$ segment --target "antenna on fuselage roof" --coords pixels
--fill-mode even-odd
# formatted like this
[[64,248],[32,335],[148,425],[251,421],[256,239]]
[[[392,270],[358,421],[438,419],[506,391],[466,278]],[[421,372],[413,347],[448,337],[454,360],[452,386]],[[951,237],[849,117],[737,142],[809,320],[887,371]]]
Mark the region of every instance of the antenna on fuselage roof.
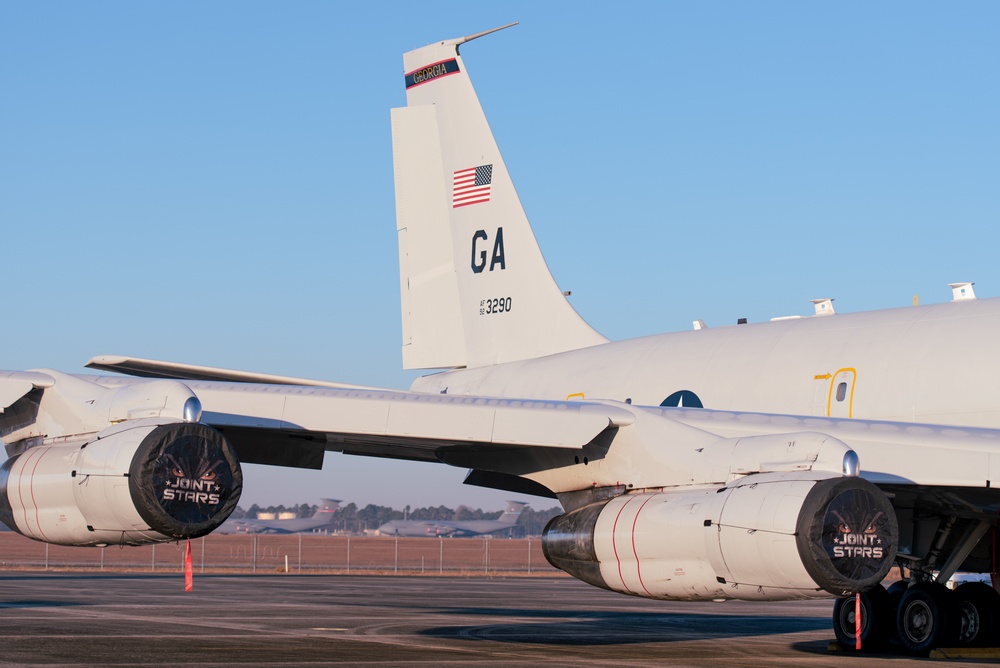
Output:
[[953,297],[952,301],[956,301],[973,300],[977,299],[973,287],[974,283],[970,282],[961,282],[957,283],[952,283],[948,284],[953,293]]
[[[814,316],[822,316],[835,315],[836,313],[832,303],[835,299],[831,298],[822,298],[820,299],[813,299],[809,301],[814,305]],[[771,322],[799,319],[810,316],[793,315],[771,318]]]
[[821,299],[816,299],[810,300],[814,307],[814,315],[818,316],[833,315],[836,313],[832,303],[835,299],[831,298],[823,298]]

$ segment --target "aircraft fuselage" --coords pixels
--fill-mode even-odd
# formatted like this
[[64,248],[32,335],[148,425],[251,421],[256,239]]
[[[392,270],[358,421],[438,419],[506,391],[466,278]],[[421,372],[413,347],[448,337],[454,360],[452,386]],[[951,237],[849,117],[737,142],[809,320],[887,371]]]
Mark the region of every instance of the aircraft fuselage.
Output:
[[1000,299],[994,298],[857,313],[838,314],[663,334],[599,345],[541,358],[488,367],[451,371],[418,379],[411,389],[429,392],[543,399],[610,399],[645,406],[675,405],[716,409],[983,427],[1000,427],[1000,403],[996,399],[1000,355],[995,336],[1000,330]]

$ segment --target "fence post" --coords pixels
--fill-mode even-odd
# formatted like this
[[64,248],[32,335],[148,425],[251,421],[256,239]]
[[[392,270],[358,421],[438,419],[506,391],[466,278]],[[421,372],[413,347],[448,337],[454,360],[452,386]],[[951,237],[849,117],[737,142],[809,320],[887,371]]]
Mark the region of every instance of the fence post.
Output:
[[45,570],[47,571],[49,567],[49,545],[47,542],[45,545]]
[[439,573],[443,573],[443,546],[444,542],[443,540],[443,536],[439,536]]
[[398,574],[398,553],[399,541],[398,536],[395,539],[394,567],[394,574]]
[[298,565],[297,569],[299,573],[301,573],[302,559],[302,535],[300,532],[298,535]]
[[252,558],[252,572],[256,574],[257,552],[257,535],[252,533],[252,549],[253,553]]
[[204,573],[205,567],[205,543],[207,536],[201,538],[201,572]]
[[488,573],[489,563],[489,539],[484,536],[485,551],[484,566],[484,574]]
[[100,570],[103,571],[104,569],[104,565],[105,547],[100,547],[101,551]]
[[531,571],[531,542],[530,537],[527,540],[527,571],[530,575]]
[[156,545],[157,544],[153,543],[151,553],[152,551],[151,562],[151,572],[155,572],[155,549]]
[[350,573],[351,567],[351,538],[348,534],[347,541],[347,572]]

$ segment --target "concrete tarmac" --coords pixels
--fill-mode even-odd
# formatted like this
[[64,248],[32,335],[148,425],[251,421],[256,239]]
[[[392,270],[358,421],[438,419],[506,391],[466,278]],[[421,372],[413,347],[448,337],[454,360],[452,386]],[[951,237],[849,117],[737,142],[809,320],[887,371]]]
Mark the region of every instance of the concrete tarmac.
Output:
[[606,592],[565,577],[496,578],[279,575],[195,575],[194,591],[186,594],[182,575],[12,573],[0,574],[0,662],[4,665],[97,666],[101,665],[294,666],[463,666],[546,667],[605,666],[878,666],[928,665],[926,659],[830,652],[832,601],[784,603],[685,603],[650,601]]

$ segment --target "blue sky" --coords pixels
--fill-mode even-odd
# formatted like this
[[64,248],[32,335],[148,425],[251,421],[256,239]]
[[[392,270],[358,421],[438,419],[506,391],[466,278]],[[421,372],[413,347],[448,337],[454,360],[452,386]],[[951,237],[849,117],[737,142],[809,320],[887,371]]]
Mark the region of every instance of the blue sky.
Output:
[[[77,373],[92,355],[113,353],[392,387],[406,387],[416,375],[401,370],[389,108],[404,105],[402,52],[517,20],[521,25],[465,46],[462,53],[553,274],[585,319],[612,339],[688,328],[695,317],[716,325],[810,312],[809,298],[834,297],[840,312],[945,301],[948,281],[972,280],[980,297],[1000,296],[1000,87],[998,83],[1000,5],[992,2],[930,3],[656,2],[615,7],[607,3],[271,3],[5,3],[0,10],[0,249],[5,321],[0,334],[0,369],[50,367]],[[249,468],[243,504],[315,502],[321,495],[388,505],[467,504],[499,509],[509,494],[461,486],[464,470],[331,455],[322,473]]]

